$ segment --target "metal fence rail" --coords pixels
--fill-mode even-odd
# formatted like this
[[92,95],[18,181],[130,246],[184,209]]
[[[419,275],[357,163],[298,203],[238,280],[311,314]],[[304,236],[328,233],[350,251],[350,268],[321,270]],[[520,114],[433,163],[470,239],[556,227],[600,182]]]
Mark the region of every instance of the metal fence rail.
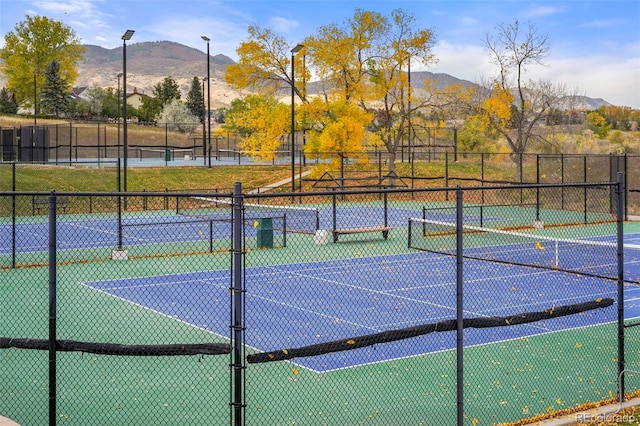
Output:
[[[66,193],[0,192],[0,277],[0,414],[23,424],[286,424],[500,424],[601,403],[617,395],[619,373],[639,367],[634,352],[638,340],[633,293],[640,276],[637,223],[623,223],[623,182],[503,185],[454,188],[353,189],[280,194],[244,193],[239,182],[231,192],[153,193]],[[629,376],[621,389],[627,395],[640,390],[639,379]],[[578,250],[555,244],[573,240]],[[47,199],[34,214],[34,199]]]

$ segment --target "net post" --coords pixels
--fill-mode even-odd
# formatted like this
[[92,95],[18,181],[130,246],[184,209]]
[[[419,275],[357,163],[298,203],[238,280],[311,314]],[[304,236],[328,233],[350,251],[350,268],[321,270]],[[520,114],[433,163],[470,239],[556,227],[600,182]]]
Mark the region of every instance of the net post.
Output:
[[336,197],[335,188],[334,188],[332,196],[332,221],[333,239],[333,243],[337,242],[337,235],[335,231],[336,231],[337,227],[337,201]]
[[388,194],[385,190],[384,195],[384,226],[387,227],[388,225]]
[[624,327],[624,253],[623,224],[624,218],[623,214],[624,198],[624,174],[620,172],[617,175],[616,191],[617,205],[617,260],[618,308],[618,359],[619,393],[618,397],[620,402],[624,401],[625,390],[624,377],[623,373],[625,368],[625,344],[624,340],[625,336]]
[[282,226],[283,232],[283,247],[286,247],[287,243],[287,216],[285,212],[283,215],[283,228]]
[[212,253],[213,253],[214,239],[214,230],[213,232],[214,227],[212,218],[208,220],[209,224],[209,252]]
[[456,291],[456,318],[457,322],[456,343],[457,375],[457,425],[462,426],[464,423],[464,376],[463,363],[464,333],[463,278],[463,194],[462,190],[459,186],[456,191]]

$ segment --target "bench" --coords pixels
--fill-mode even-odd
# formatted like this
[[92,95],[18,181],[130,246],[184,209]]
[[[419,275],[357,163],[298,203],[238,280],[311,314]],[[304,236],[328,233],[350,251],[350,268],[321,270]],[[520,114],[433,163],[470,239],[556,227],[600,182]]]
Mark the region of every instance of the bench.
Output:
[[345,228],[338,228],[332,230],[334,243],[338,241],[340,235],[345,234],[373,233],[378,232],[382,232],[382,237],[386,240],[388,237],[389,231],[394,228],[387,226],[371,226],[369,227]]
[[[33,213],[35,216],[36,212],[39,216],[41,209],[49,209],[49,197],[33,197]],[[59,196],[56,201],[57,208],[62,209],[64,213],[66,213],[66,209],[68,202],[67,197]]]

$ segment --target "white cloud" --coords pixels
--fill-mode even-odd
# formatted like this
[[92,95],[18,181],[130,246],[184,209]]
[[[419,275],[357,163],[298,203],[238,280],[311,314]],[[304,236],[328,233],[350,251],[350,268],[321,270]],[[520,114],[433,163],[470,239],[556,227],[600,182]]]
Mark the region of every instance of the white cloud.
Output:
[[[535,71],[537,76],[564,84],[570,89],[575,89],[581,94],[595,98],[601,98],[616,105],[640,108],[640,58],[633,56],[622,58],[602,54],[587,57],[567,58],[552,58],[548,59],[549,67]],[[577,73],[576,70],[583,70]]]
[[473,82],[477,82],[491,75],[495,70],[494,66],[490,63],[488,54],[482,46],[478,45],[454,45],[445,41],[441,41],[434,47],[434,53],[438,59],[438,63],[428,68],[421,67],[416,67],[416,70],[425,70],[438,73],[446,73],[458,78],[467,80]]
[[538,6],[531,8],[525,12],[525,16],[529,17],[534,18],[544,17],[557,14],[563,12],[564,10],[563,8],[552,6]]
[[281,17],[274,17],[269,19],[269,26],[276,32],[280,32],[287,33],[297,28],[299,25],[298,21],[293,20]]
[[612,28],[624,22],[619,19],[601,19],[603,20],[598,20],[586,22],[578,27],[585,28],[593,28],[597,29]]
[[[629,45],[627,50],[629,54],[623,57],[604,54],[575,57],[557,55],[549,57],[545,62],[547,66],[530,66],[525,77],[535,80],[544,79],[566,86],[568,90],[593,98],[601,98],[616,105],[640,108],[640,55],[634,53],[640,49],[640,42],[635,45]],[[446,73],[458,78],[477,83],[495,74],[496,68],[490,61],[489,53],[480,45],[455,45],[441,40],[433,50],[440,62],[430,67],[412,66],[412,70],[424,70],[439,73]]]

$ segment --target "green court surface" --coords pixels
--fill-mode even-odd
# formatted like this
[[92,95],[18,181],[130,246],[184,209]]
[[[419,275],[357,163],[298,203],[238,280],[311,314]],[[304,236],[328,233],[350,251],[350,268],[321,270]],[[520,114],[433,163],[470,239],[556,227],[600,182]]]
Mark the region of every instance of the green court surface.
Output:
[[[457,367],[455,350],[423,351],[417,355],[319,372],[294,360],[247,365],[245,370],[246,422],[252,425],[310,424],[325,425],[454,424],[456,416]],[[612,398],[617,393],[617,327],[614,307],[602,323],[469,346],[464,349],[464,408],[466,424],[477,426],[508,422]],[[59,424],[168,424],[229,424],[231,408],[230,356],[140,357],[63,352],[57,353],[57,420]],[[99,260],[64,264],[57,267],[57,339],[134,344],[229,342],[230,333],[219,333],[86,285],[90,282],[222,270],[230,271],[231,253],[222,252],[151,257],[132,248],[130,261]],[[348,259],[409,254],[406,229],[396,227],[385,241],[377,234],[342,237],[340,243],[316,244],[312,235],[298,234],[288,235],[286,247],[247,250],[245,257],[246,267],[304,264]],[[0,354],[0,414],[25,425],[41,425],[48,417],[48,351],[1,349]],[[47,266],[0,269],[0,336],[46,339],[49,331],[49,279]],[[627,369],[640,368],[640,327],[627,329]],[[214,296],[207,302],[228,331],[231,295],[227,287],[226,297]],[[406,344],[417,345],[435,338],[455,344],[455,331],[424,336]],[[568,233],[574,237],[591,231],[576,228],[554,230],[556,234]],[[628,376],[627,390],[639,389],[640,378]],[[639,223],[626,223],[625,232],[640,233]],[[246,312],[249,326],[266,318]],[[252,297],[254,282],[247,281],[247,299]],[[516,313],[533,310],[527,306],[513,307]],[[496,306],[501,303],[500,294],[494,294]],[[275,324],[283,319],[266,317]],[[421,322],[434,322],[428,315]],[[262,349],[275,349],[267,342]],[[258,349],[246,347],[247,354]],[[265,340],[275,337],[266,332]]]

